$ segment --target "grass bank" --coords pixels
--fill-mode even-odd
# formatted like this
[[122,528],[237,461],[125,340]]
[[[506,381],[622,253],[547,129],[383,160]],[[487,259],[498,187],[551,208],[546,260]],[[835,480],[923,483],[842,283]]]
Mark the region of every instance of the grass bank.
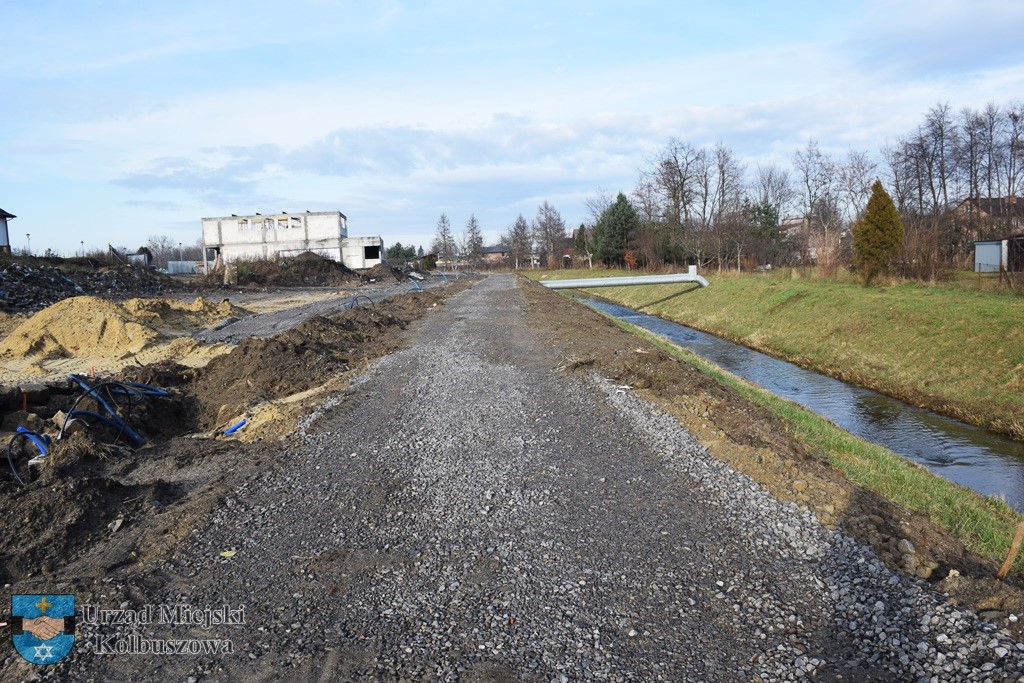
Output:
[[[703,330],[840,379],[1024,440],[1024,298],[1011,294],[907,283],[865,289],[854,282],[779,274],[706,274],[712,285],[704,290],[689,284],[594,289],[592,293],[618,303]],[[566,278],[624,274],[609,270],[565,270],[525,272],[532,279]]]
[[[925,514],[936,525],[948,531],[974,553],[1001,561],[1009,549],[1016,526],[1024,517],[1001,501],[983,496],[974,491],[946,480],[880,446],[859,439],[825,419],[791,402],[781,398],[658,336],[628,323],[609,317],[617,326],[649,341],[724,385],[729,386],[782,420],[788,432],[811,452],[823,457],[852,483],[870,490],[903,507]],[[1017,557],[1014,572],[1024,570],[1024,557]]]

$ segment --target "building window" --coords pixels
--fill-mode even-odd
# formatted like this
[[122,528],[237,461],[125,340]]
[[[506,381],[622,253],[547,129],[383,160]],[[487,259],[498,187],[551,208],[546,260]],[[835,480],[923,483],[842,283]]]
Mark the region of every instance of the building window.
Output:
[[375,245],[371,246],[364,246],[364,260],[380,259],[380,245]]

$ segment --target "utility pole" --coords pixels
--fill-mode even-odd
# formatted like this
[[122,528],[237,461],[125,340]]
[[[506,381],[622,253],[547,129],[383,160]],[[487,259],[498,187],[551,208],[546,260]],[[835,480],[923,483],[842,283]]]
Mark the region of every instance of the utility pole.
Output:
[[30,233],[26,233],[27,243],[27,254],[31,255]]

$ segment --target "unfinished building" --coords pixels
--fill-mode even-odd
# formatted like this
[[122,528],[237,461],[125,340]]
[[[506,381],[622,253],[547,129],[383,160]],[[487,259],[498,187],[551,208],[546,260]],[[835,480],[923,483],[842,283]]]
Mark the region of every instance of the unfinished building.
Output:
[[383,242],[380,236],[348,238],[347,217],[339,211],[308,212],[292,214],[284,213],[267,215],[257,213],[253,215],[206,218],[202,218],[202,237],[207,270],[214,268],[217,264],[240,260],[282,258],[310,251],[343,263],[349,268],[360,269],[373,267],[384,260]]

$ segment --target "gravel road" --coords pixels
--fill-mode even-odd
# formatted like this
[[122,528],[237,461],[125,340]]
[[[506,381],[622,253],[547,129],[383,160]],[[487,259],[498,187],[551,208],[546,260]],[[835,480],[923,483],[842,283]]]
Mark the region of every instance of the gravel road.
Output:
[[[273,312],[256,314],[239,319],[230,319],[212,328],[196,333],[195,337],[204,343],[239,343],[244,339],[250,337],[268,337],[295,327],[308,318],[317,315],[325,316],[351,309],[353,297],[352,293],[339,296]],[[357,300],[356,305],[363,306],[380,301],[390,296],[412,291],[415,286],[410,282],[390,285],[382,285],[361,288],[356,294]],[[430,289],[441,286],[444,282],[442,278],[433,277],[421,283],[422,289]]]
[[[559,362],[524,323],[523,299],[510,276],[490,276],[426,317],[411,348],[379,360],[346,395],[330,400],[282,447],[281,466],[242,486],[186,541],[178,555],[133,587],[112,582],[100,600],[137,609],[144,603],[186,602],[199,607],[244,607],[246,626],[137,626],[135,632],[145,638],[229,638],[236,652],[225,656],[96,656],[82,652],[43,677],[76,680],[419,680],[462,681],[1016,680],[1024,664],[1024,648],[962,608],[950,605],[920,582],[891,574],[865,547],[820,526],[811,514],[779,501],[708,454],[674,419],[602,379],[572,380],[552,371]],[[78,636],[88,649],[99,633],[126,635],[129,627],[82,625]]]

